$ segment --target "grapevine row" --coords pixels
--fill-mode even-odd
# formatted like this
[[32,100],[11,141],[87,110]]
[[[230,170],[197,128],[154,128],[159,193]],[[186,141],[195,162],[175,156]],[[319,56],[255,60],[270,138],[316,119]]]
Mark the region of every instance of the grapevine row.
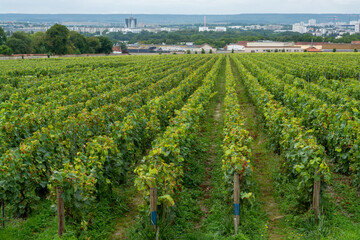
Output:
[[261,86],[256,78],[249,73],[236,57],[231,58],[237,68],[250,98],[255,105],[260,114],[264,117],[265,125],[276,147],[282,154],[285,159],[282,165],[285,172],[290,179],[294,179],[298,186],[298,190],[301,195],[300,201],[309,202],[311,198],[312,188],[315,181],[322,179],[328,182],[329,178],[329,169],[325,161],[325,154],[324,147],[318,144],[312,130],[306,130],[301,123],[301,119],[294,117],[294,113],[275,100],[273,95],[268,92]]

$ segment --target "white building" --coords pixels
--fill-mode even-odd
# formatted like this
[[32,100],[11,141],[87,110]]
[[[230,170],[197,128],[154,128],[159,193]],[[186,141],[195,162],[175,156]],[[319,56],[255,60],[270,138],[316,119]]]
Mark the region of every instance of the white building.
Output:
[[216,52],[216,48],[215,48],[210,45],[206,43],[198,46],[196,47],[198,47],[198,51],[201,51],[203,48],[205,52],[208,53],[210,52],[210,50],[214,53]]
[[307,32],[307,28],[304,23],[305,22],[300,22],[302,23],[296,23],[292,25],[292,30],[293,32],[297,32],[302,33],[302,34]]
[[209,28],[207,27],[199,27],[199,32],[209,31]]
[[178,31],[181,29],[177,28],[164,27],[160,29],[162,30],[160,31],[164,31],[171,32]]
[[218,32],[226,32],[227,28],[226,30],[226,27],[215,27],[215,31]]
[[316,19],[309,19],[308,22],[308,26],[316,26],[317,24],[317,23]]
[[123,31],[125,33],[131,32],[134,33],[139,33],[143,30],[141,29],[136,29],[124,28]]
[[271,47],[263,46],[251,47],[247,46],[246,48],[245,46],[245,53],[257,53],[276,52],[300,52],[304,51],[300,48],[302,47],[292,46],[269,46]]
[[137,26],[137,19],[132,17],[128,18],[126,18],[125,21],[125,28],[136,28]]
[[294,46],[294,43],[292,42],[284,42],[266,41],[259,41],[255,42],[247,42],[247,46],[250,47],[285,47]]
[[242,26],[229,26],[229,28],[234,29],[244,29],[244,27]]
[[354,24],[355,26],[355,33],[359,33],[360,31],[360,22],[358,22]]
[[242,45],[236,44],[230,44],[226,46],[227,51],[233,51],[231,50],[238,51],[242,51],[246,48]]
[[215,29],[213,28],[211,28],[203,26],[204,27],[199,27],[199,32],[210,31],[222,32],[226,32],[227,28],[226,30],[226,27],[215,27]]

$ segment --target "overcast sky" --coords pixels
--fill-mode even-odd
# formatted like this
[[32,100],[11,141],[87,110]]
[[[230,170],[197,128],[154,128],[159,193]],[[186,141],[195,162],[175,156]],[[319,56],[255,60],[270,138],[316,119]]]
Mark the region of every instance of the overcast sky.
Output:
[[358,13],[360,10],[360,0],[150,0],[57,0],[0,0],[0,13],[101,13],[103,14],[110,13],[114,14],[119,13],[128,13],[167,14],[228,14],[251,13]]

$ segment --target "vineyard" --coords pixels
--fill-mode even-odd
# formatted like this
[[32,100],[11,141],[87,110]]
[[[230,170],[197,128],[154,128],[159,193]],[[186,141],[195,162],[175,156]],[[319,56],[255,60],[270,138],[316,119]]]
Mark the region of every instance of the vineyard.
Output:
[[357,54],[268,53],[264,54],[215,54],[107,57],[5,61],[0,62],[0,190],[1,216],[0,239],[360,239],[360,59]]

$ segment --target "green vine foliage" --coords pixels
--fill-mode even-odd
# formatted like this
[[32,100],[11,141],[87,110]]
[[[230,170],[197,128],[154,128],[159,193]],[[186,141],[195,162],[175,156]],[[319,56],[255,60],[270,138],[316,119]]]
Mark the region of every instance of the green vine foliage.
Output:
[[[360,166],[359,162],[360,158],[359,143],[360,134],[359,115],[359,100],[347,96],[331,89],[320,86],[324,82],[329,81],[323,78],[319,79],[320,83],[313,83],[283,72],[265,63],[261,63],[263,69],[260,69],[257,64],[244,59],[244,64],[258,79],[265,88],[274,95],[275,98],[280,101],[287,107],[293,111],[295,115],[301,117],[301,124],[310,130],[313,129],[313,134],[317,139],[319,143],[325,147],[327,155],[331,156],[336,165],[336,170],[345,173],[351,173],[354,185],[359,185],[360,173]],[[352,80],[342,85],[350,84],[348,88],[344,87],[341,88],[346,89],[351,88],[354,84]],[[331,86],[329,82],[325,86]],[[336,90],[335,86],[330,87]],[[338,85],[338,80],[334,82]],[[344,91],[347,93],[352,91]]]
[[238,102],[238,98],[236,90],[237,88],[236,82],[232,73],[230,59],[226,58],[226,68],[225,72],[226,78],[226,95],[224,101],[225,113],[223,135],[224,133],[223,148],[224,155],[222,159],[222,168],[224,175],[225,182],[228,183],[228,189],[232,189],[229,193],[232,193],[233,189],[232,185],[234,177],[234,173],[238,173],[240,180],[244,180],[241,182],[242,188],[241,195],[250,197],[252,194],[247,191],[248,186],[243,186],[250,181],[246,181],[252,174],[252,168],[250,160],[251,156],[251,149],[250,145],[252,140],[245,126],[245,120],[240,106]]
[[193,145],[196,141],[197,130],[200,128],[200,119],[205,113],[205,107],[213,96],[214,92],[215,81],[221,65],[223,61],[223,57],[218,57],[216,62],[203,80],[201,85],[187,101],[183,108],[177,112],[175,117],[168,128],[166,129],[164,134],[155,140],[149,154],[143,158],[140,165],[135,170],[137,177],[135,181],[135,185],[145,196],[149,196],[149,189],[153,187],[157,187],[159,204],[166,206],[174,206],[176,198],[176,193],[182,190],[183,163],[191,153]]
[[[0,197],[14,204],[21,215],[30,212],[30,207],[42,198],[54,196],[55,189],[59,184],[64,190],[63,197],[68,211],[72,216],[81,218],[86,207],[99,196],[103,196],[111,192],[112,186],[122,183],[133,159],[126,156],[127,152],[123,147],[123,142],[118,140],[122,135],[115,123],[136,112],[140,107],[153,99],[162,99],[162,106],[167,99],[163,95],[175,88],[171,94],[175,95],[185,88],[176,88],[184,79],[201,73],[196,70],[201,67],[203,73],[207,71],[212,67],[210,56],[204,56],[183,58],[170,56],[165,58],[143,57],[138,62],[130,63],[116,63],[116,59],[96,65],[92,62],[85,66],[86,70],[79,72],[80,84],[78,94],[76,86],[69,86],[70,78],[75,76],[65,74],[53,81],[54,87],[59,86],[60,91],[55,91],[50,85],[45,87],[54,77],[48,72],[42,85],[38,86],[19,73],[21,84],[37,91],[43,88],[42,97],[51,99],[54,93],[59,94],[50,102],[41,102],[37,94],[19,97],[20,93],[15,93],[6,101],[0,103],[4,106],[0,124],[1,146]],[[181,102],[158,113],[164,127],[167,123],[174,110],[181,107]],[[105,67],[104,72],[111,74],[108,78],[103,75],[97,76],[90,70]],[[119,66],[125,67],[119,82],[117,70]],[[91,88],[86,88],[92,84],[100,93],[96,95],[90,92]],[[184,90],[182,103],[194,88]],[[146,140],[150,141],[155,138],[157,131]],[[24,98],[28,99],[21,105],[18,101]],[[20,121],[13,121],[21,114]],[[137,71],[144,65],[143,71]],[[148,60],[154,58],[154,62]],[[82,93],[80,89],[86,89]],[[104,85],[98,82],[103,81]]]
[[319,179],[315,172],[316,170],[323,181],[329,181],[330,175],[328,166],[325,160],[325,150],[323,146],[318,144],[316,139],[313,135],[312,130],[307,130],[303,127],[299,118],[295,118],[293,112],[276,101],[273,96],[262,87],[256,78],[249,73],[236,57],[231,57],[242,77],[242,81],[246,87],[250,97],[255,104],[259,112],[263,115],[265,124],[271,136],[276,143],[276,145],[284,158],[283,167],[290,180],[294,178],[298,186],[299,196],[299,204],[304,203],[310,203],[312,198],[312,193],[314,181]]

